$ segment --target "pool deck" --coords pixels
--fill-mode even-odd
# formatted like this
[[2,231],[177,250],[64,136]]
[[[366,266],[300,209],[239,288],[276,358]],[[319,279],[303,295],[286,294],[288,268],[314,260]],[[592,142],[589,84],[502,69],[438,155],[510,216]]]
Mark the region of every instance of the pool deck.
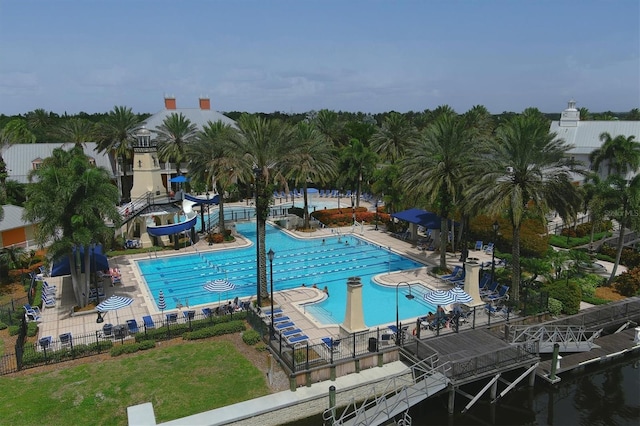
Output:
[[[70,332],[75,336],[90,334],[102,329],[105,323],[124,324],[130,319],[136,319],[140,325],[143,316],[158,313],[137,269],[133,264],[136,259],[158,258],[198,252],[214,251],[248,246],[252,243],[240,236],[233,242],[209,246],[203,239],[192,246],[173,251],[166,251],[143,254],[117,256],[109,259],[110,266],[121,270],[121,284],[112,287],[107,279],[103,285],[105,296],[118,295],[130,297],[134,300],[132,304],[115,312],[109,312],[104,315],[104,323],[96,323],[97,315],[95,311],[85,313],[72,313],[75,301],[69,276],[45,278],[49,284],[57,286],[55,307],[43,309],[41,322],[39,326],[39,338],[49,336],[56,338],[61,334]],[[381,228],[376,231],[374,226],[369,224],[339,228],[323,228],[311,233],[295,231],[286,231],[299,238],[318,238],[335,236],[337,232],[343,235],[353,234],[368,241],[424,264],[422,268],[383,274],[377,277],[380,282],[391,285],[401,282],[406,282],[420,284],[432,289],[450,289],[451,285],[426,273],[427,267],[439,264],[439,253],[431,251],[424,251],[410,241],[398,239]],[[304,312],[303,304],[324,298],[324,294],[318,289],[300,287],[292,290],[276,292],[275,300],[298,327],[305,331],[312,342],[320,342],[321,338],[338,334],[338,325],[323,325]],[[471,250],[468,255],[478,258],[480,262],[491,261],[491,255],[478,251]],[[448,266],[462,265],[458,254],[447,253]],[[226,205],[232,207],[236,205],[244,207],[244,202]],[[486,314],[477,316],[486,322]],[[165,313],[173,311],[165,309]],[[361,204],[370,207],[365,203]]]

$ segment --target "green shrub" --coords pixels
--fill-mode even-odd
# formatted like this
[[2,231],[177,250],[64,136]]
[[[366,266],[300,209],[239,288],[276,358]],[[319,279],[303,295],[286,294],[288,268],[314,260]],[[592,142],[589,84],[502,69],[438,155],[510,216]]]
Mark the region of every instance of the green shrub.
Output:
[[215,325],[211,327],[205,328],[191,332],[187,332],[183,334],[183,340],[194,340],[207,338],[226,334],[230,334],[245,331],[246,327],[244,321],[240,320],[224,323]]
[[31,322],[27,324],[27,336],[29,337],[33,337],[37,335],[38,329],[38,324],[35,322]]
[[622,295],[629,297],[636,295],[640,290],[640,268],[636,267],[636,268],[626,271],[619,275],[614,279],[613,285],[616,291]]
[[264,352],[268,350],[268,346],[263,342],[260,342],[255,345],[255,349],[260,352]]
[[558,300],[554,298],[549,298],[548,301],[548,309],[550,314],[554,316],[559,316],[562,311],[563,306],[561,301]]
[[610,300],[603,299],[593,296],[595,297],[584,297],[583,295],[583,301],[590,304],[595,305],[599,305],[606,304],[610,302]]
[[[116,346],[113,346],[110,351],[111,356],[114,357],[124,354],[134,353],[140,350],[141,343],[131,343],[129,344],[120,345]],[[155,347],[155,342],[154,345]]]
[[150,349],[155,348],[156,344],[154,340],[146,340],[139,343],[138,342],[139,350],[146,350]]
[[0,322],[0,330],[4,330],[4,329],[8,328],[8,325],[3,322]]
[[554,298],[562,302],[563,310],[564,314],[572,315],[579,312],[580,304],[582,298],[581,287],[574,281],[567,281],[563,279],[546,284],[544,289],[549,292],[550,298]]
[[256,330],[250,329],[243,333],[242,338],[245,343],[246,344],[252,346],[256,344],[260,341],[260,335]]
[[595,296],[595,292],[598,287],[604,283],[605,279],[595,274],[586,274],[586,275],[576,280],[576,281],[580,286],[582,293],[583,301],[586,298],[592,298]]
[[13,325],[9,326],[9,334],[12,336],[18,335],[20,328],[20,326],[18,325]]

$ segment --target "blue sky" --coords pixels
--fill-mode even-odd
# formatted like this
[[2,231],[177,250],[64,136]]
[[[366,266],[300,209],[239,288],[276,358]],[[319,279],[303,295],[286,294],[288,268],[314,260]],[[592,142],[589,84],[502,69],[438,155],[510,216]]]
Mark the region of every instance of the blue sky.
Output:
[[163,95],[175,95],[178,107],[197,108],[199,95],[211,97],[212,108],[220,111],[299,112],[323,109],[370,112],[424,110],[446,104],[461,113],[476,105],[484,105],[493,113],[536,107],[545,112],[560,112],[571,98],[591,111],[627,111],[640,106],[640,2],[636,0],[596,1],[585,0],[457,1],[237,0],[233,1],[151,0],[0,0],[0,114],[18,114],[40,108],[59,113],[105,112],[120,104],[139,112],[155,113],[163,108]]

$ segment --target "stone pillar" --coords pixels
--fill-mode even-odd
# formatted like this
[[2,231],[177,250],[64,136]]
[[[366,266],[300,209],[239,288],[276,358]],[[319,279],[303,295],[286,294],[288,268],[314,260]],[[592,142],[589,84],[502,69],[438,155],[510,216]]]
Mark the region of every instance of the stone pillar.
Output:
[[466,305],[470,307],[485,305],[480,296],[479,285],[479,275],[480,265],[475,261],[469,261],[465,263],[465,270],[464,289],[466,293],[470,295],[474,300]]
[[343,338],[353,333],[369,330],[364,321],[362,302],[362,285],[360,277],[349,277],[347,281],[347,296],[346,311],[344,321],[340,326],[340,334]]

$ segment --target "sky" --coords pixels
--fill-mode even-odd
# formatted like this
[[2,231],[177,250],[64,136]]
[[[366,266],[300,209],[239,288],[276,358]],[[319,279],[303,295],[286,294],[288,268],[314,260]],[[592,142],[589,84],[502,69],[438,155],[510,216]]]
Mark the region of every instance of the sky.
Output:
[[484,105],[491,113],[518,112],[532,106],[549,113],[563,111],[570,99],[593,112],[624,112],[640,107],[640,2],[636,0],[477,0],[399,0],[395,1],[355,0],[0,0],[0,114],[21,114],[40,108],[61,114],[107,112],[117,105],[129,106],[137,113],[154,113],[164,109],[164,96],[175,96],[178,108],[198,108],[198,97],[210,97],[212,110],[296,113],[324,109],[367,113],[421,111],[447,105],[461,114],[476,105]]

